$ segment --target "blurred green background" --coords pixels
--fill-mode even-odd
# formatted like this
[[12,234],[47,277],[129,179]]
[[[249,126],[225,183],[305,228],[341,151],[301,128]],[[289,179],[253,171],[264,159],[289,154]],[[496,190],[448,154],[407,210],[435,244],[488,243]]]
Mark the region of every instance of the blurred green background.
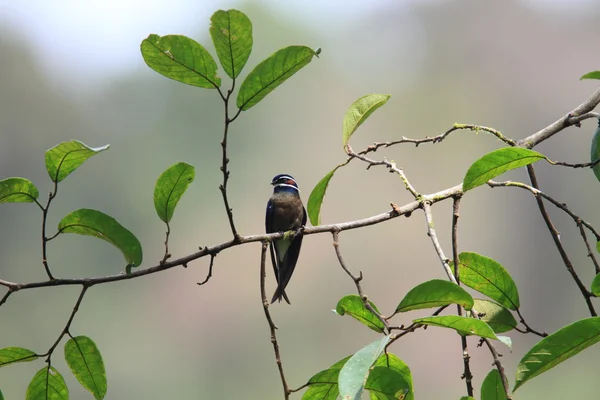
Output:
[[[599,68],[600,9],[594,0],[420,1],[191,1],[0,1],[0,177],[23,176],[35,182],[44,200],[51,187],[44,166],[44,151],[63,140],[78,139],[93,147],[111,143],[111,149],[93,158],[62,183],[49,217],[50,233],[64,214],[78,208],[95,208],[115,217],[138,236],[144,247],[144,267],[155,265],[162,256],[165,227],[155,215],[152,198],[154,183],[161,172],[179,160],[195,165],[197,176],[172,218],[171,250],[175,258],[231,238],[218,186],[223,115],[218,93],[179,84],[156,74],[143,63],[138,44],[149,34],[185,34],[201,42],[214,54],[208,32],[210,15],[218,9],[239,8],[254,24],[254,49],[244,73],[279,48],[296,43],[324,49],[321,56],[233,124],[230,139],[230,198],[240,234],[256,234],[264,231],[264,207],[271,194],[270,179],[280,172],[296,176],[305,201],[318,180],[345,158],[341,144],[342,117],[353,100],[367,93],[391,93],[393,98],[352,137],[354,150],[376,141],[439,135],[457,122],[490,125],[516,140],[539,130],[574,108],[598,87],[595,81],[578,81],[582,74]],[[212,281],[199,288],[208,267],[208,259],[139,279],[91,288],[72,326],[72,333],[90,336],[102,350],[108,374],[108,399],[281,399],[281,387],[259,295],[259,244],[251,244],[218,254]],[[531,196],[523,190],[478,188],[462,200],[459,249],[479,252],[504,264],[520,287],[522,312],[532,327],[549,333],[587,314],[584,302],[561,262]],[[293,304],[272,306],[288,382],[297,388],[315,373],[376,339],[376,333],[331,312],[340,297],[356,290],[335,259],[330,234],[306,236],[297,270],[287,291]],[[341,247],[352,271],[364,273],[364,290],[386,315],[391,313],[408,289],[426,280],[445,276],[428,238],[423,213],[415,212],[411,217],[341,234]],[[438,145],[396,146],[373,155],[395,160],[420,192],[431,193],[459,183],[471,162],[502,144],[489,135],[460,132]],[[80,289],[62,286],[16,293],[0,310],[0,347],[19,346],[45,353],[64,326]],[[465,393],[459,337],[451,331],[433,328],[403,337],[392,350],[412,368],[417,399],[457,399]],[[323,224],[356,219],[388,211],[390,201],[400,205],[412,200],[397,176],[354,162],[334,176],[322,210]],[[7,204],[0,206],[0,277],[19,282],[44,279],[39,243],[41,214],[34,205]],[[67,234],[49,244],[50,266],[57,277],[99,276],[118,273],[125,267],[121,254],[102,240]],[[594,398],[600,386],[595,368],[600,348],[594,347],[525,385],[515,398]],[[600,188],[591,171],[540,165],[536,168],[542,188],[598,227],[600,221],[594,207]],[[537,148],[553,160],[587,162],[595,121],[586,120],[581,129],[571,128]],[[582,280],[590,282],[594,274],[574,223],[553,208],[549,209]],[[13,365],[0,371],[0,387],[8,400],[23,398],[28,382],[43,362]],[[512,385],[517,361],[539,338],[513,333],[514,351],[499,345]],[[445,251],[450,256],[451,201],[434,206],[435,223]],[[476,391],[492,365],[490,353],[469,339]],[[75,399],[91,398],[69,373],[60,347],[53,359]],[[424,314],[416,312],[396,318],[399,324]],[[506,177],[527,181],[524,171],[515,171]],[[269,274],[268,293],[276,286]]]

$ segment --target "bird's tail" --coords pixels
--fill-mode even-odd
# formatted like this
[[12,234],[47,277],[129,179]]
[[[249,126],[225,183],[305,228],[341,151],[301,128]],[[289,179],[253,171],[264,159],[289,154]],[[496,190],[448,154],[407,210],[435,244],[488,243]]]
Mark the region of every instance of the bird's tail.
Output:
[[282,298],[289,304],[291,305],[291,304],[287,295],[284,290],[281,290],[279,286],[278,286],[272,298],[271,303],[271,304],[278,300],[280,303]]

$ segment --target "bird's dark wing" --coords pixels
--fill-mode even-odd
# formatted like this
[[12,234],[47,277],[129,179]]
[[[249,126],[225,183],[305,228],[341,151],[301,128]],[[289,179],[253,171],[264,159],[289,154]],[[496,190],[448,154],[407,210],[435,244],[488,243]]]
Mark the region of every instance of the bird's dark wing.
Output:
[[[266,233],[271,233],[276,232],[273,228],[273,205],[270,199],[267,205],[265,223]],[[278,258],[275,253],[276,249],[273,243],[270,243],[270,250],[271,260],[273,267],[275,277],[279,288],[279,270],[277,262]],[[281,296],[289,304],[291,304],[288,297],[283,289],[281,294],[278,294],[277,299],[281,300]],[[276,299],[275,296],[271,302],[272,302]]]
[[[273,302],[282,296],[286,297],[284,290],[291,278],[298,260],[303,238],[303,236],[299,235],[294,238],[287,251],[282,262],[279,267],[279,275],[278,282],[279,284],[271,302]],[[306,208],[302,207],[303,212],[302,221],[302,226],[306,225],[307,217]],[[296,229],[300,228],[298,225]]]

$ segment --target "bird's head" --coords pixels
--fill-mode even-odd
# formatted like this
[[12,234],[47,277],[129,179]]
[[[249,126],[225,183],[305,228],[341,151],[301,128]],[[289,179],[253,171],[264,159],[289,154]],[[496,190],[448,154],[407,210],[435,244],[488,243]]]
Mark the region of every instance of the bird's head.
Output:
[[299,193],[298,185],[295,179],[291,175],[287,174],[279,174],[273,178],[271,183],[274,187],[274,193],[285,192]]

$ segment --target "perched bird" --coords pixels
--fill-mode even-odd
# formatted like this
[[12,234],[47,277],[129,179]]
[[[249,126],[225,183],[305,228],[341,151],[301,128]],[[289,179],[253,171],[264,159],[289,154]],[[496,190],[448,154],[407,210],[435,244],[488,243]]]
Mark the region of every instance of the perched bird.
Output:
[[[271,183],[274,187],[274,192],[267,205],[266,214],[266,233],[296,231],[307,223],[307,213],[300,198],[298,186],[294,178],[287,174],[281,174],[274,177]],[[290,280],[297,262],[302,242],[302,235],[289,234],[281,238],[273,240],[270,246],[271,258],[278,286],[270,303],[283,299],[290,305],[290,302],[284,290]]]

